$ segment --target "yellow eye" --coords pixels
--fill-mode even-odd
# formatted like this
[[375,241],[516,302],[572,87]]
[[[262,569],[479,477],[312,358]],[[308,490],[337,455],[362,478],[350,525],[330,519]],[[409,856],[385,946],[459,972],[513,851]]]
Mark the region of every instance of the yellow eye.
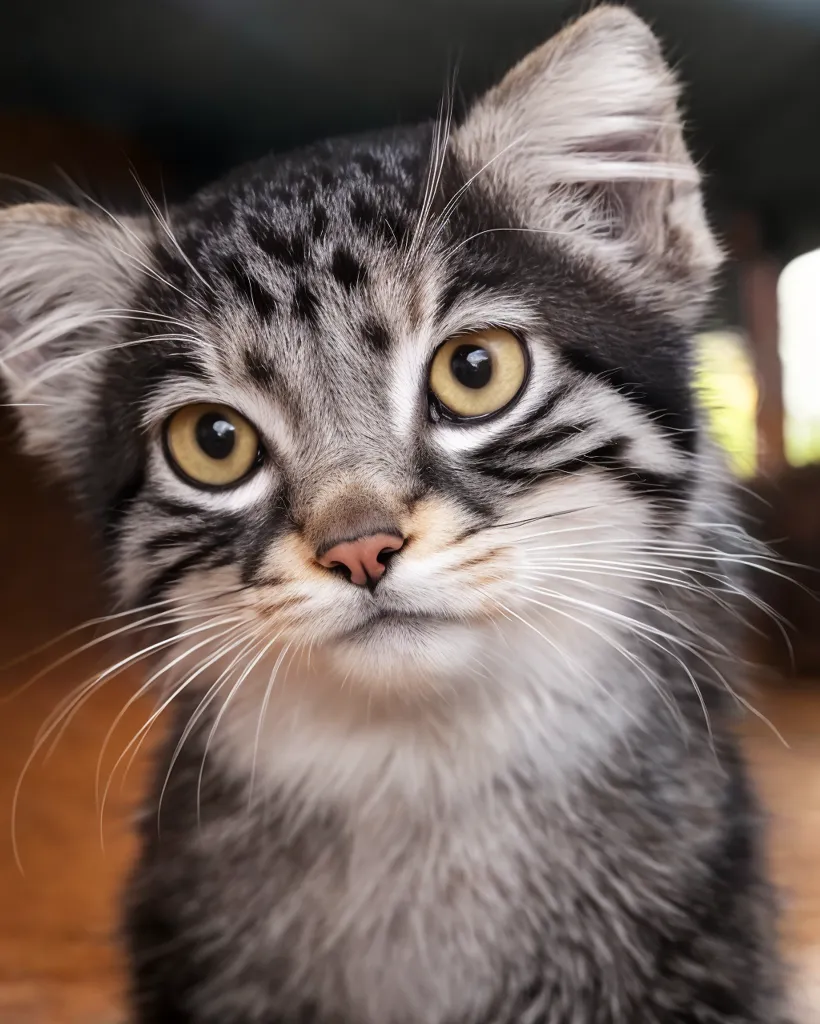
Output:
[[429,386],[433,394],[447,411],[460,418],[485,417],[502,409],[518,395],[527,376],[527,359],[522,343],[511,333],[502,329],[489,329],[484,331],[458,335],[447,340],[436,352],[430,369]]
[[222,405],[203,403],[184,406],[172,415],[165,428],[166,449],[173,465],[187,480],[202,487],[213,488],[227,487],[242,480],[256,464],[260,450],[259,438],[254,428],[234,410]]

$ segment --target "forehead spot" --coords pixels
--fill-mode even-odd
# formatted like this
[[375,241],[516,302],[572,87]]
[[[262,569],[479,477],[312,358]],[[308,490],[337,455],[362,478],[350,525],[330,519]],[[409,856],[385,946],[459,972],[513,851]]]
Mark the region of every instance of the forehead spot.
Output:
[[364,322],[362,326],[362,336],[372,350],[379,353],[385,352],[389,348],[390,342],[390,337],[387,328],[383,322],[375,316],[369,316]]
[[250,377],[256,382],[267,388],[273,385],[275,378],[274,370],[272,362],[264,354],[253,348],[247,348],[244,353],[245,367]]
[[407,217],[395,203],[379,207],[368,197],[359,193],[351,196],[350,207],[351,224],[362,234],[378,240],[393,247],[401,246],[406,239],[409,229]]
[[378,217],[378,211],[374,204],[367,198],[360,194],[354,194],[351,199],[350,206],[350,214],[353,225],[361,231],[366,232],[375,225]]
[[331,265],[331,272],[334,278],[345,290],[350,291],[365,284],[367,280],[367,269],[346,247],[339,246],[334,253]]
[[236,296],[253,308],[262,320],[269,320],[276,312],[276,300],[251,274],[248,268],[235,256],[222,258],[220,268]]
[[314,208],[311,219],[311,233],[313,238],[317,240],[321,239],[324,235],[328,225],[328,217],[327,212],[323,206],[317,204]]
[[317,182],[308,178],[299,185],[298,195],[300,202],[307,204],[311,202],[315,196],[318,189]]
[[383,172],[383,163],[372,154],[368,153],[363,153],[358,156],[356,162],[364,175],[377,177]]
[[316,326],[318,316],[318,300],[313,290],[304,282],[300,282],[295,286],[291,307],[293,316]]
[[267,255],[278,262],[291,266],[300,266],[306,261],[306,249],[304,241],[299,235],[295,234],[289,236],[276,230],[270,225],[257,222],[250,227],[251,237],[258,247]]

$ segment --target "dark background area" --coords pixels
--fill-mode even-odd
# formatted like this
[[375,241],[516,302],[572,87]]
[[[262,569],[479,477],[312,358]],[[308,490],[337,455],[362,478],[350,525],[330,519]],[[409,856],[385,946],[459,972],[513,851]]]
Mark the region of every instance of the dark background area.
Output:
[[[157,199],[179,200],[236,163],[323,137],[433,117],[453,81],[457,108],[499,78],[515,61],[592,3],[564,0],[8,0],[0,0],[0,201],[31,198],[31,183],[71,197],[78,187],[114,208],[144,205],[134,174]],[[791,466],[787,457],[777,286],[781,269],[795,256],[820,246],[820,0],[635,0],[631,5],[653,24],[682,80],[691,145],[706,174],[709,209],[730,256],[711,325],[737,329],[757,387],[755,471],[744,492],[752,528],[788,561],[802,588],[771,574],[761,581],[761,595],[790,623],[793,660],[772,622],[761,621],[765,638],[752,651],[755,716],[749,715],[743,734],[761,790],[775,814],[772,849],[776,874],[791,900],[784,930],[787,949],[802,969],[801,994],[811,1006],[804,1024],[820,1024],[820,608],[813,594],[820,578],[820,465]],[[19,853],[27,874],[21,876],[12,851],[9,825],[18,782],[37,731],[58,703],[113,658],[106,646],[78,654],[10,701],[7,697],[77,642],[70,639],[23,661],[9,662],[105,609],[92,545],[60,487],[46,483],[41,467],[15,452],[12,420],[0,397],[0,1023],[5,1024],[120,1024],[122,976],[116,941],[117,894],[132,854],[130,819],[143,785],[150,739],[125,778],[118,778],[102,825],[93,790],[98,755],[109,726],[140,684],[140,671],[126,672],[99,690],[68,727],[52,758],[33,762],[17,799]],[[131,705],[109,746],[104,774],[153,708],[152,703]]]
[[[3,2],[0,38],[0,94],[4,110],[50,115],[99,126],[145,149],[163,166],[170,197],[184,194],[238,162],[330,134],[341,134],[432,116],[451,79],[458,95],[469,97],[494,82],[509,66],[590,3],[576,0],[294,0],[38,0],[14,4]],[[633,6],[654,25],[683,81],[694,149],[708,173],[713,204],[723,222],[736,209],[756,211],[767,246],[784,259],[820,243],[820,4],[814,0],[635,0]]]

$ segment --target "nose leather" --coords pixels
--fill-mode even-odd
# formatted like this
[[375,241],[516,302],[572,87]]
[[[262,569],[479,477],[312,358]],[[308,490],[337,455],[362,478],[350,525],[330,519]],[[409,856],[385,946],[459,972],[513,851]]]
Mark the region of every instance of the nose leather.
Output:
[[379,559],[380,554],[397,552],[403,546],[404,540],[400,536],[384,533],[376,534],[336,544],[316,560],[327,569],[337,566],[345,566],[350,573],[351,582],[360,586],[371,584],[381,578],[387,568]]

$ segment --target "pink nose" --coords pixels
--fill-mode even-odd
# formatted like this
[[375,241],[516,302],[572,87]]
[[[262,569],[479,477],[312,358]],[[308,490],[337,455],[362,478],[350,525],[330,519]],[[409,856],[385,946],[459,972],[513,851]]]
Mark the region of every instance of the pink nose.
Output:
[[380,533],[336,544],[317,559],[322,566],[329,568],[342,565],[348,569],[351,583],[362,586],[375,584],[385,572],[386,566],[381,559],[401,549],[404,543],[404,538],[392,534]]

